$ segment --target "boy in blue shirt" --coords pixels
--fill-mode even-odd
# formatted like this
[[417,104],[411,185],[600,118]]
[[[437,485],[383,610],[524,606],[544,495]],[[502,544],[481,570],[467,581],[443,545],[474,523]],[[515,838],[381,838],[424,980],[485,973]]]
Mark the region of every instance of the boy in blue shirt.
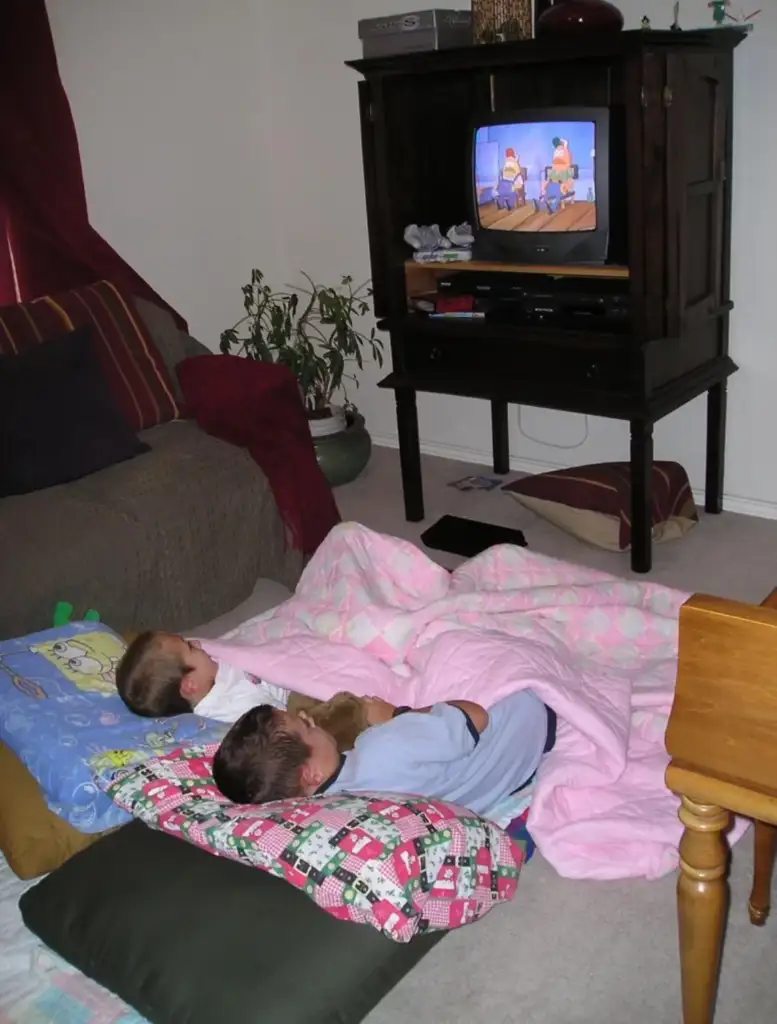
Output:
[[417,710],[395,707],[379,698],[365,698],[369,727],[356,740],[353,750],[341,755],[333,737],[301,711],[297,716],[262,704],[246,712],[227,733],[214,759],[214,777],[219,790],[235,803],[259,804],[288,798],[325,793],[389,792],[451,801],[484,816],[507,795],[523,787],[533,777],[543,754],[551,749],[555,740],[556,716],[534,693],[525,689],[499,701],[488,710],[470,701],[452,701]]

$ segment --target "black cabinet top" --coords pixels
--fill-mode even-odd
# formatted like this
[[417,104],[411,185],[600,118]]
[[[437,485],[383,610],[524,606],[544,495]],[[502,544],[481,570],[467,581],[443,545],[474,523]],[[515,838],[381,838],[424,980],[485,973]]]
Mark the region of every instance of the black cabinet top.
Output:
[[732,50],[748,36],[748,29],[732,25],[728,27],[681,31],[648,31],[640,29],[600,35],[550,36],[531,40],[406,53],[382,57],[347,61],[346,65],[369,77],[400,74],[416,74],[496,67],[526,63],[615,57],[663,48],[684,48],[690,50]]

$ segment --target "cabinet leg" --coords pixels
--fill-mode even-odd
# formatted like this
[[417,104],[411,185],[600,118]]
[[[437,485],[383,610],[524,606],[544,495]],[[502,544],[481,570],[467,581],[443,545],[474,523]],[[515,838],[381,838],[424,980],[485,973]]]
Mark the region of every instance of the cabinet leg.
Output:
[[705,512],[719,515],[723,509],[723,495],[727,399],[727,381],[724,380],[710,388],[707,395],[706,477],[705,484]]
[[424,505],[420,446],[416,399],[416,391],[403,388],[395,391],[401,474],[403,490],[406,521],[417,522],[424,519]]
[[652,567],[652,481],[653,459],[653,423],[648,421],[636,420],[631,422],[631,461],[630,465],[632,542],[631,563],[633,571],[641,573],[649,572]]
[[493,466],[494,473],[505,476],[509,471],[509,437],[508,404],[504,402],[491,400],[491,407]]
[[680,872],[677,888],[678,918],[682,984],[683,1024],[712,1024],[716,1000],[721,955],[729,898],[727,877],[728,845],[723,833],[729,824],[730,814],[717,806],[698,804],[683,796],[679,815],[685,829],[680,845]]
[[753,924],[760,926],[766,923],[770,910],[771,893],[775,856],[777,849],[777,828],[773,825],[763,822],[755,821],[755,858],[753,886],[748,906],[750,919]]

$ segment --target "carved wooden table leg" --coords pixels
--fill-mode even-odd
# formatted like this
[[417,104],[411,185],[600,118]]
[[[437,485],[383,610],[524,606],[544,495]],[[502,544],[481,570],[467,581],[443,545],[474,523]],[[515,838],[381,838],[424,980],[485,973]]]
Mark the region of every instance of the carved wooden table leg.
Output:
[[771,893],[775,854],[777,850],[777,828],[773,825],[763,822],[755,821],[755,865],[753,885],[748,907],[751,922],[759,927],[766,923],[770,910]]
[[680,873],[677,890],[684,1024],[712,1024],[716,999],[722,944],[729,898],[728,882],[726,877],[729,849],[723,833],[729,823],[730,813],[716,806],[698,804],[683,795],[679,815],[685,829],[680,845]]

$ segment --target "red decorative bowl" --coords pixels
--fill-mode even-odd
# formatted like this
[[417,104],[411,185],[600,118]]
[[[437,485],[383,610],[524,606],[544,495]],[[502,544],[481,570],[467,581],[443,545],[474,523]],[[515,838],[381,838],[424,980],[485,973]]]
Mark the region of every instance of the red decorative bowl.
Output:
[[608,0],[556,0],[552,7],[545,11],[537,22],[537,35],[620,32],[623,28],[624,22],[622,12]]

